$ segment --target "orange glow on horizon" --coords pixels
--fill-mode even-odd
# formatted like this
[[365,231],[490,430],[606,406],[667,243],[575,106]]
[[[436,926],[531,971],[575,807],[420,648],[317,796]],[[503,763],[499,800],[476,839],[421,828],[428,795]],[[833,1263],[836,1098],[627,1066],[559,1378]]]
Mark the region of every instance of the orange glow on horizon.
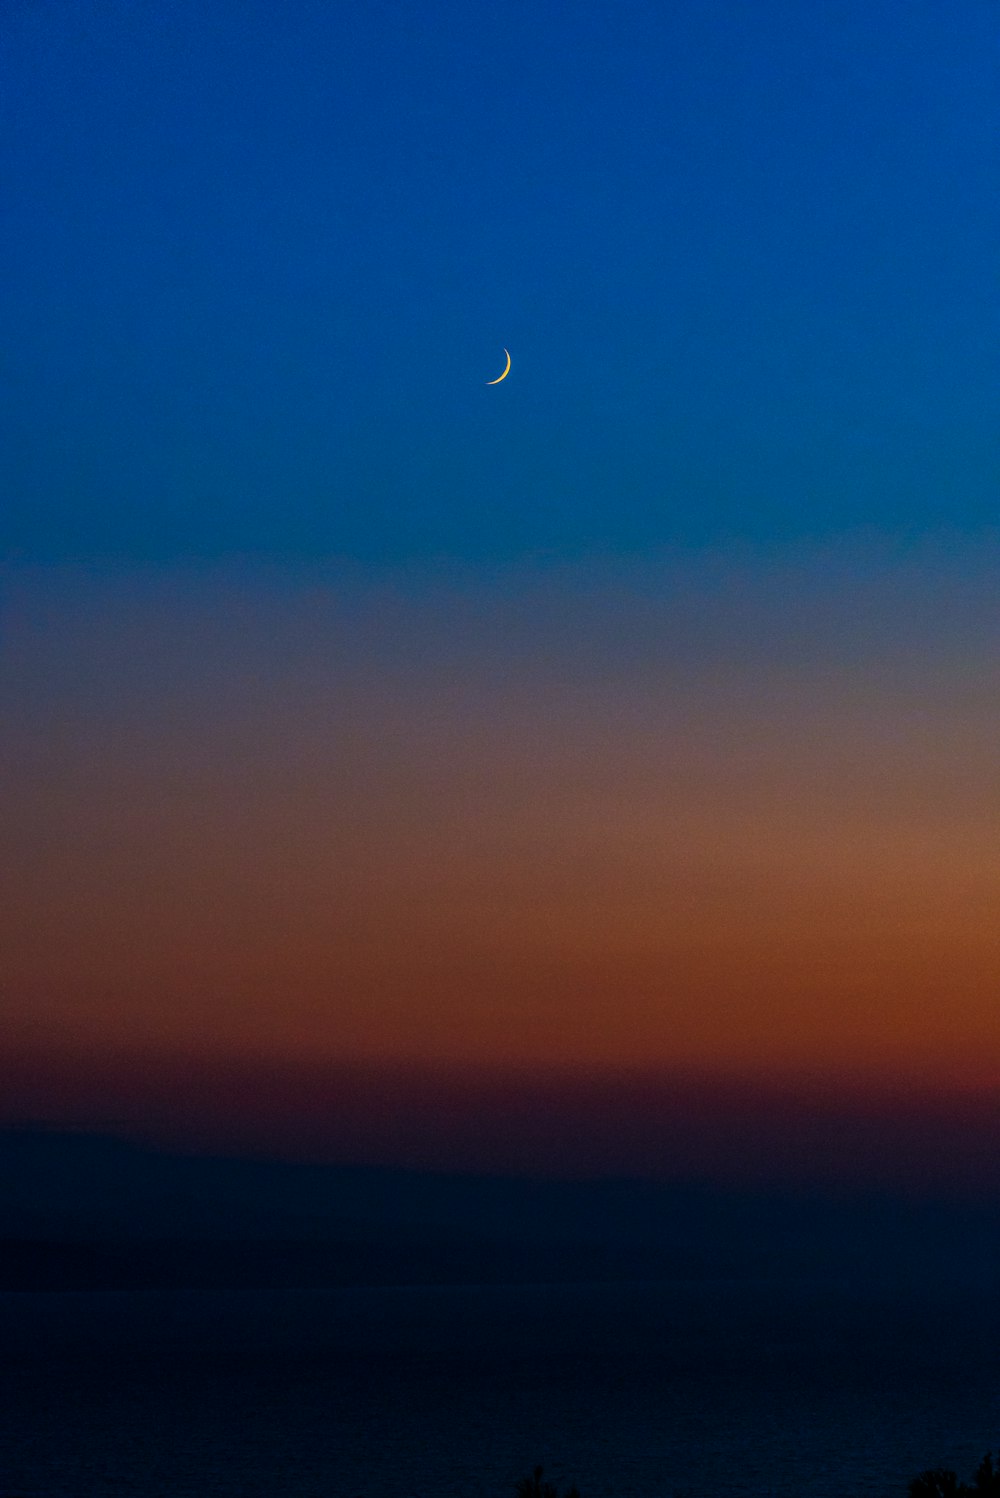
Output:
[[[0,908],[8,1035],[27,1048],[276,1057],[292,1063],[682,1069],[764,1078],[788,1075],[981,1078],[1000,1041],[1000,870],[995,745],[999,738],[994,660],[888,651],[816,666],[794,659],[689,666],[640,651],[613,675],[594,646],[561,654],[544,608],[515,669],[500,653],[435,626],[411,603],[387,644],[308,597],[272,604],[274,619],[228,622],[220,605],[197,626],[148,600],[113,600],[85,633],[65,619],[59,638],[75,639],[75,672],[49,656],[48,637],[14,618],[7,668],[24,699],[9,750],[15,788],[8,833],[16,869]],[[273,637],[293,640],[272,663]]]

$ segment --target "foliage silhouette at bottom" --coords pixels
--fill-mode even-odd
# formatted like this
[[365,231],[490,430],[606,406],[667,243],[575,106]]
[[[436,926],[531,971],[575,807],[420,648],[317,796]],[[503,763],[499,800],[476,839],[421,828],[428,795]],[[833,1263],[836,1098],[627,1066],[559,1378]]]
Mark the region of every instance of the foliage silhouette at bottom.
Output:
[[[543,1470],[542,1466],[536,1466],[531,1476],[521,1479],[515,1487],[519,1498],[559,1498],[556,1486],[549,1481],[543,1481]],[[574,1486],[567,1490],[563,1498],[581,1498],[578,1489]]]
[[1000,1498],[1000,1466],[995,1466],[991,1452],[987,1452],[977,1470],[971,1484],[959,1481],[956,1472],[943,1468],[929,1469],[921,1473],[909,1483],[909,1498]]

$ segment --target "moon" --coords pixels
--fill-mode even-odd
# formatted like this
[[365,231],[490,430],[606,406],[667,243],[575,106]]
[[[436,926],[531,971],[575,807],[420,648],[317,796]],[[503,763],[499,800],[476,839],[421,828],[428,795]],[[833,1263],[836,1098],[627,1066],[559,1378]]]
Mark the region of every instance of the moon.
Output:
[[494,385],[501,382],[506,377],[510,370],[511,364],[511,359],[509,353],[505,347],[504,351],[506,358],[506,366],[503,372],[497,379],[486,382],[487,385]]

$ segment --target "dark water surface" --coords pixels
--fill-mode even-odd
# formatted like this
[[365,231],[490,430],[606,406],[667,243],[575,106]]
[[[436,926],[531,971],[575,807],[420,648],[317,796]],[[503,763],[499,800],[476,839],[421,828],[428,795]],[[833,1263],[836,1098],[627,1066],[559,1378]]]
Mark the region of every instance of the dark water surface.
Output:
[[837,1287],[670,1283],[614,1286],[409,1288],[232,1294],[171,1292],[0,1296],[0,1492],[51,1498],[224,1496],[232,1498],[432,1498],[512,1498],[514,1481],[540,1461],[559,1484],[577,1481],[585,1498],[633,1495],[871,1495],[904,1498],[907,1479],[923,1466],[944,1464],[968,1474],[988,1446],[1000,1444],[1000,1295],[852,1290]]

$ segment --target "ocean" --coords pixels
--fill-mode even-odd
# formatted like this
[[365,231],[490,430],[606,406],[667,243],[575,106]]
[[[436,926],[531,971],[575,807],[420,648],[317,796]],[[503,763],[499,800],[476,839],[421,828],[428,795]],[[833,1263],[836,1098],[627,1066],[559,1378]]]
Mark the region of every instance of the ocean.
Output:
[[584,1498],[704,1498],[708,1495],[905,1498],[907,1480],[924,1467],[945,1465],[968,1477],[987,1448],[1000,1445],[1000,1294],[805,1283],[671,1282],[618,1285],[335,1289],[326,1291],[11,1294],[0,1295],[0,1494],[40,1498],[485,1498],[514,1498],[515,1482],[539,1463],[560,1489],[575,1482]]

